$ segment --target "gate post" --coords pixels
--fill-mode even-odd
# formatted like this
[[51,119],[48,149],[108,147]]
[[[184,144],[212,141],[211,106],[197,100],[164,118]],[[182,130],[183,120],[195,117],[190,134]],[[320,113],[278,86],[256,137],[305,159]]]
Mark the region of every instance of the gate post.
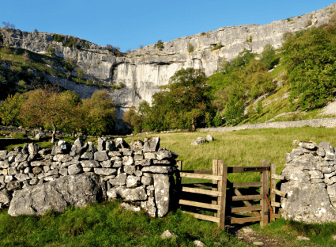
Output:
[[[260,195],[261,197],[260,204],[262,208],[261,213],[261,217],[260,226],[263,227],[267,224],[269,223],[269,213],[268,204],[265,197],[265,193],[267,196],[269,193],[269,185],[268,181],[269,177],[269,171],[267,170],[265,170],[261,172],[260,176],[260,180],[262,184],[262,186],[260,189]],[[266,160],[262,160],[261,162],[261,166],[264,167],[269,167],[269,162]]]
[[218,175],[221,176],[222,176],[222,180],[218,182],[218,191],[222,192],[221,193],[221,196],[219,197],[218,204],[220,205],[220,209],[217,216],[219,217],[219,221],[218,225],[222,231],[225,227],[225,218],[226,202],[226,198],[227,178],[227,164],[224,164],[223,160],[218,160]]

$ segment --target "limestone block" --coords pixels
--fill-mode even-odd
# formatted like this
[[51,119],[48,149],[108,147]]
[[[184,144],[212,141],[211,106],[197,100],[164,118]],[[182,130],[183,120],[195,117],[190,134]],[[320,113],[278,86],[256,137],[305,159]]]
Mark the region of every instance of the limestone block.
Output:
[[162,217],[166,215],[168,212],[169,208],[170,190],[169,192],[170,186],[169,177],[168,175],[160,174],[154,174],[153,177],[154,181],[155,195],[155,202],[157,209],[157,213],[158,217]]
[[143,173],[139,170],[136,170],[134,173],[135,176],[141,177]]
[[27,174],[31,172],[31,167],[27,167],[24,169],[24,173]]
[[172,162],[169,160],[153,160],[153,164],[156,165],[172,165]]
[[40,215],[44,214],[47,210],[51,210],[61,212],[65,210],[67,206],[84,207],[86,206],[88,202],[96,202],[99,198],[99,192],[100,188],[99,186],[97,176],[92,174],[82,174],[74,176],[65,176],[50,182],[29,187],[15,193],[11,202],[8,212],[11,216],[15,216],[23,214],[29,214]]
[[133,155],[133,151],[129,149],[125,148],[121,150],[124,156],[132,156]]
[[334,172],[335,170],[335,168],[333,167],[322,167],[322,172],[326,174],[329,174]]
[[143,172],[148,172],[162,174],[167,174],[173,171],[172,167],[170,166],[153,166],[155,165],[152,166],[144,167],[140,170]]
[[38,178],[34,178],[30,180],[29,183],[30,185],[34,185],[38,184],[39,180]]
[[93,160],[94,157],[93,152],[85,152],[81,155],[81,159],[88,160]]
[[334,147],[330,144],[326,142],[320,142],[319,147],[322,148],[323,148],[323,151],[324,149],[326,153],[334,154],[335,152]]
[[44,181],[49,182],[56,180],[58,177],[59,179],[59,175],[50,175],[52,176],[47,176],[43,178]]
[[28,154],[18,154],[15,158],[15,162],[19,162],[18,163],[26,161],[28,157]]
[[160,147],[160,138],[158,137],[153,137],[149,139],[145,138],[144,141],[144,146],[143,151],[146,152],[153,152],[157,151]]
[[140,180],[141,178],[139,177],[130,175],[130,177],[129,175],[126,179],[126,187],[129,188],[134,188],[140,185]]
[[108,160],[108,157],[106,151],[97,151],[99,152],[95,152],[94,155],[94,160],[102,162],[103,161]]
[[30,178],[27,174],[23,174],[19,173],[21,174],[16,174],[15,177],[18,181],[24,181],[30,179]]
[[144,156],[142,155],[134,155],[134,161],[140,161],[144,159]]
[[144,185],[152,185],[153,183],[153,178],[152,177],[142,176],[141,179],[141,183]]
[[8,168],[9,167],[9,163],[8,160],[4,160],[6,161],[0,161],[0,168]]
[[57,175],[59,174],[59,169],[52,169],[50,170],[45,174],[46,176]]
[[152,217],[156,217],[156,212],[157,210],[155,204],[154,197],[149,197],[147,201],[142,201],[140,205],[142,209],[144,209],[145,212],[149,214],[148,215]]
[[48,165],[44,166],[43,165],[43,169],[44,173],[46,173],[50,170],[50,166]]
[[324,179],[324,183],[328,185],[332,185],[332,184],[336,183],[336,176],[334,176],[330,178],[326,178]]
[[309,181],[313,184],[322,183],[324,183],[323,179],[311,179],[311,181]]
[[1,161],[5,160],[8,152],[6,151],[8,150],[1,150],[0,153],[0,161]]
[[324,175],[325,178],[330,178],[336,175],[336,172],[331,172],[333,173],[325,174]]
[[81,161],[80,163],[83,168],[96,168],[100,167],[99,163],[97,161],[93,160],[83,160],[85,161]]
[[111,151],[107,153],[109,154],[108,155],[111,157],[116,157],[114,156],[118,157],[121,157],[122,156],[121,152],[117,151]]
[[68,168],[61,168],[59,171],[60,174],[64,176],[68,175]]
[[312,183],[304,183],[288,182],[286,186],[281,186],[281,191],[286,192],[287,194],[287,198],[283,198],[281,204],[282,209],[281,216],[288,220],[291,219],[297,221],[301,221],[307,223],[323,223],[332,221],[336,221],[336,210],[332,207],[327,190],[323,183],[310,184]]
[[333,185],[328,185],[327,188],[327,192],[329,196],[330,200],[330,201],[335,202],[336,200],[336,184],[331,184]]
[[16,155],[11,155],[9,156],[8,157],[8,162],[11,163],[15,161],[15,159]]
[[34,161],[29,164],[33,167],[35,167],[44,166],[44,162],[40,161]]
[[7,183],[6,187],[8,191],[19,190],[23,187],[22,186],[21,182],[17,181],[12,181],[8,183]]
[[135,205],[123,202],[123,203],[120,204],[121,207],[126,210],[131,211],[139,212],[141,209],[139,206],[135,206]]
[[113,163],[113,167],[118,168],[122,166],[122,161],[116,161]]
[[310,150],[313,150],[318,148],[318,145],[316,143],[312,142],[300,142],[298,145],[303,148]]
[[2,190],[4,191],[0,191],[0,202],[4,204],[8,204],[7,205],[9,204],[11,200],[11,196],[8,194],[7,190]]
[[40,156],[45,156],[49,154],[51,154],[52,149],[46,148],[48,149],[43,149],[39,151],[38,150],[38,154],[42,155]]
[[127,202],[142,201],[147,200],[147,195],[144,186],[139,186],[141,187],[133,188],[117,187],[116,190],[118,195],[120,195],[123,200]]
[[0,169],[0,174],[5,175],[9,174],[8,173],[8,169],[2,169],[1,171]]
[[152,160],[157,159],[157,157],[156,153],[144,153],[144,158],[148,160],[152,159],[154,159]]
[[149,166],[153,164],[153,161],[150,159],[144,159],[146,160],[136,161],[135,160],[135,165],[138,166]]
[[114,199],[118,198],[117,197],[117,193],[116,188],[111,188],[111,189],[107,191],[107,196],[109,200]]
[[325,157],[326,153],[324,149],[320,147],[317,152],[318,155],[322,157]]
[[38,146],[34,143],[30,143],[28,146],[28,152],[30,156],[35,156],[38,152]]
[[88,143],[88,147],[87,151],[90,152],[96,152],[97,151],[96,148],[92,142],[88,142],[87,145]]
[[114,142],[109,140],[107,140],[105,146],[107,153],[109,151],[113,151],[115,148]]
[[135,167],[131,165],[126,165],[122,168],[124,168],[124,171],[126,174],[133,175],[135,171]]
[[116,138],[115,141],[115,145],[117,149],[122,149],[127,148],[129,147],[127,143],[121,138]]
[[324,176],[322,172],[318,171],[310,171],[308,172],[311,177],[311,179],[322,179]]
[[171,151],[164,149],[160,149],[157,153],[157,160],[172,159],[176,159],[178,156],[179,155]]
[[0,183],[3,184],[4,182],[5,177],[0,175]]
[[129,166],[133,164],[134,162],[134,160],[132,156],[124,156],[123,159],[123,165],[125,166]]
[[112,161],[122,161],[122,157],[116,156],[114,156],[109,159]]
[[114,186],[124,186],[126,183],[126,177],[127,177],[126,173],[120,173],[120,174],[115,177],[116,178],[110,179],[109,178],[109,182]]
[[147,192],[147,196],[150,197],[154,197],[154,193],[155,189],[153,184],[151,185],[146,187]]
[[74,175],[82,172],[83,170],[82,171],[82,166],[78,164],[74,164],[76,165],[72,165],[68,167],[68,171],[69,175]]
[[100,165],[104,168],[111,168],[112,166],[112,161],[111,160],[107,160],[100,163]]
[[94,173],[96,173],[98,175],[102,175],[106,176],[114,174],[117,174],[117,169],[109,168],[94,168]]
[[103,138],[99,137],[98,138],[98,144],[97,149],[98,147],[98,152],[100,152],[104,151],[105,141]]
[[17,174],[18,174],[18,172],[15,167],[12,167],[8,168],[8,175],[13,176]]
[[135,151],[139,151],[141,150],[142,152],[143,148],[143,142],[140,140],[134,140],[136,141],[132,141],[130,144],[130,146],[131,150]]
[[8,183],[12,181],[13,180],[13,176],[11,176],[7,175],[6,177],[5,175],[5,183]]

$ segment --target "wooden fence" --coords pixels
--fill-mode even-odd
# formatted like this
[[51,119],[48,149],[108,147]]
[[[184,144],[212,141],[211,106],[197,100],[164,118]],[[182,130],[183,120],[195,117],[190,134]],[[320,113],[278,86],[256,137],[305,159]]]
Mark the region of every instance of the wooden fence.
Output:
[[[183,205],[200,208],[215,210],[214,216],[205,215],[193,212],[185,212],[191,214],[196,218],[209,221],[216,222],[221,229],[225,228],[226,224],[232,224],[249,222],[260,221],[261,227],[265,226],[269,221],[279,217],[279,214],[274,214],[275,208],[281,205],[275,201],[276,195],[284,196],[283,192],[279,191],[275,189],[275,179],[279,179],[280,176],[275,174],[275,163],[270,166],[268,160],[263,160],[260,167],[229,167],[221,160],[213,160],[213,170],[182,170],[182,162],[178,160],[177,184],[180,188],[180,194],[179,205]],[[260,182],[231,183],[227,178],[227,174],[232,173],[249,173],[254,172],[260,173]],[[191,195],[192,200],[181,199],[182,192],[205,195],[213,197],[213,200],[207,203],[196,201],[194,200],[200,196]],[[195,178],[212,180],[212,183],[201,183],[181,184],[181,178]],[[242,195],[242,191],[247,187],[255,189],[260,188],[260,192],[257,194]],[[236,213],[250,213],[250,216],[237,215],[234,217],[230,216]],[[250,201],[258,200],[259,205],[253,205]],[[271,191],[271,204],[268,199],[269,191]],[[244,206],[234,206],[242,202]],[[269,180],[270,178],[271,190],[269,190]]]

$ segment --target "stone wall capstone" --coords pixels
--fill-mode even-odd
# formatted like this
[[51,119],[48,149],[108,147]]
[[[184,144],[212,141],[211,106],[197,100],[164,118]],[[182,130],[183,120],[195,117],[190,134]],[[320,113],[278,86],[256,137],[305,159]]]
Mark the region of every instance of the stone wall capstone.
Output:
[[315,223],[336,222],[336,174],[335,170],[336,166],[335,151],[334,147],[330,144],[326,142],[319,143],[319,145],[313,142],[307,142],[294,140],[292,144],[293,148],[291,152],[286,154],[286,162],[285,167],[281,174],[284,176],[285,180],[281,185],[281,191],[287,193],[286,197],[281,199],[281,216],[285,218],[308,223]]
[[8,213],[13,216],[24,214],[33,214],[37,215],[44,214],[47,210],[62,211],[68,206],[84,207],[88,202],[95,202],[105,198],[110,200],[120,198],[124,201],[121,205],[126,209],[137,211],[142,209],[153,217],[162,217],[169,211],[170,199],[174,183],[172,175],[176,170],[175,166],[178,155],[168,150],[160,148],[160,137],[154,137],[150,139],[145,138],[143,142],[139,140],[131,142],[129,146],[122,138],[117,138],[113,141],[99,138],[97,148],[91,141],[84,144],[78,138],[73,145],[64,141],[60,141],[51,149],[41,149],[35,143],[25,144],[23,148],[17,146],[14,151],[8,152],[4,150],[0,151],[0,207],[9,207]]

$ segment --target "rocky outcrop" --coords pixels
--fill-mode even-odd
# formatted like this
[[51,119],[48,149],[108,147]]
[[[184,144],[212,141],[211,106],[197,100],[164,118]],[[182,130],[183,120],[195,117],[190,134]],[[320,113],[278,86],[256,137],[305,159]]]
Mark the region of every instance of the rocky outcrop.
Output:
[[143,141],[135,141],[130,144],[131,150],[128,145],[121,137],[114,140],[107,140],[99,137],[97,147],[91,142],[83,144],[79,138],[72,145],[61,140],[51,149],[44,149],[40,150],[39,146],[32,143],[23,147],[18,147],[13,151],[7,152],[6,150],[0,151],[0,208],[9,206],[9,214],[14,216],[22,214],[43,214],[48,210],[62,211],[68,206],[84,207],[88,202],[94,202],[106,198],[110,200],[121,198],[124,202],[123,207],[134,210],[142,208],[152,217],[162,217],[169,211],[170,197],[174,185],[172,174],[176,171],[175,160],[178,155],[168,150],[160,148],[160,138],[147,139]]
[[[259,54],[267,43],[278,49],[283,41],[283,34],[287,32],[293,32],[302,30],[306,28],[319,26],[327,22],[336,5],[332,4],[326,8],[307,14],[285,20],[275,21],[265,25],[251,25],[224,27],[217,30],[192,35],[163,43],[161,50],[154,44],[133,51],[122,57],[116,57],[104,47],[85,41],[85,46],[82,40],[77,41],[77,48],[64,46],[62,42],[55,42],[52,33],[32,33],[13,30],[6,32],[2,31],[4,43],[14,47],[18,47],[41,53],[46,53],[48,45],[53,45],[56,55],[65,59],[72,58],[84,72],[84,78],[106,85],[123,83],[124,88],[116,90],[109,90],[120,110],[117,116],[122,117],[122,111],[132,106],[137,106],[141,101],[145,100],[151,103],[153,94],[159,91],[160,86],[167,84],[171,76],[181,68],[189,68],[202,69],[208,77],[218,69],[219,64],[223,59],[230,60],[236,57],[245,49]],[[46,79],[53,82],[59,82],[60,86],[75,91],[82,97],[89,97],[99,87],[89,87],[85,85],[78,85],[74,82],[48,75]],[[189,47],[193,47],[192,52]],[[67,39],[72,38],[68,35]]]
[[335,149],[330,143],[322,142],[318,145],[313,142],[304,142],[294,141],[292,151],[286,154],[286,162],[285,167],[281,174],[284,176],[285,180],[281,185],[281,191],[288,195],[281,200],[281,214],[284,218],[309,223],[313,223],[336,222],[336,194]]

